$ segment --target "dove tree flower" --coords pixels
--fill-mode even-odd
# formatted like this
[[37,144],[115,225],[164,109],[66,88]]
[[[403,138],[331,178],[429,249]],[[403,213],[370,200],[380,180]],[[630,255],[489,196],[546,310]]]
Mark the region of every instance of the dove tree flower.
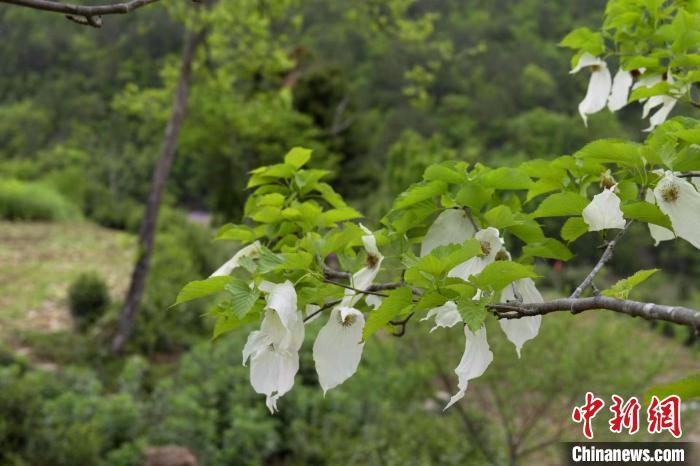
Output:
[[296,308],[297,298],[292,282],[286,281],[281,284],[261,283],[260,290],[267,292],[265,313],[260,330],[251,332],[243,349],[242,354],[244,367],[250,359],[250,379],[253,389],[258,393],[266,395],[266,404],[271,413],[277,412],[277,400],[293,388],[294,379],[299,367],[299,358],[298,353],[304,338],[304,323]]
[[687,181],[674,175],[672,171],[666,171],[654,190],[654,195],[659,208],[670,218],[675,234],[693,244],[696,248],[700,248],[700,194],[696,189],[694,185]]
[[313,355],[320,384],[325,394],[328,390],[341,384],[357,371],[361,358],[364,345],[362,341],[362,333],[365,322],[364,315],[359,310],[349,307],[336,307],[332,311],[328,322],[320,331],[315,341],[313,349]]
[[[664,227],[660,226],[650,223],[648,223],[650,234],[655,242],[656,247],[660,242],[665,241],[672,240],[676,238],[674,232]],[[656,204],[655,197],[651,190],[647,190],[645,194],[645,200],[652,204]]]
[[424,256],[428,254],[435,248],[452,244],[461,244],[473,237],[476,231],[466,212],[461,209],[447,209],[440,213],[428,230],[421,244],[420,256]]
[[600,193],[594,196],[593,200],[584,208],[582,214],[584,222],[589,226],[589,231],[597,231],[611,229],[621,229],[625,227],[625,221],[620,206],[620,199],[613,191],[614,187],[610,189],[605,189]]
[[477,231],[474,237],[480,241],[483,255],[474,257],[455,267],[448,273],[448,277],[455,277],[467,280],[471,275],[475,275],[481,272],[489,264],[495,261],[498,254],[503,248],[503,240],[501,239],[499,230],[493,227],[488,228]]
[[609,110],[613,112],[619,110],[627,105],[628,101],[629,92],[634,80],[633,74],[620,68],[616,73],[613,79],[612,84],[611,91],[609,96],[607,105]]
[[[528,316],[517,319],[500,319],[499,323],[506,336],[515,346],[518,357],[521,357],[521,349],[524,343],[534,338],[538,335],[542,319],[541,315],[535,316]],[[529,278],[524,278],[514,282],[503,290],[501,296],[501,301],[505,302],[518,301],[524,303],[540,303],[544,302],[541,294],[537,289],[533,280]]]
[[579,112],[586,126],[587,126],[587,115],[595,113],[605,108],[609,96],[611,92],[612,84],[611,76],[609,70],[605,61],[586,52],[580,58],[577,65],[569,73],[574,74],[585,68],[590,70],[591,74],[586,95],[580,103],[578,107]]
[[433,318],[435,319],[435,326],[430,331],[431,333],[439,327],[446,328],[450,328],[463,320],[454,301],[448,301],[441,306],[436,307],[429,310],[424,318],[420,319],[423,321]]
[[466,391],[470,380],[480,377],[486,370],[493,360],[493,354],[489,346],[487,339],[486,330],[483,326],[473,333],[465,324],[464,331],[466,338],[465,349],[459,364],[454,371],[458,377],[458,392],[452,396],[444,409],[445,410],[464,397]]
[[[364,315],[352,306],[359,302],[364,295],[358,293],[352,289],[347,289],[341,303],[333,309],[327,323],[320,331],[314,343],[313,350],[313,355],[320,384],[324,392],[342,383],[350,377],[357,371],[363,350],[362,333],[365,322]],[[362,239],[367,255],[367,265],[352,276],[351,283],[356,290],[365,290],[370,287],[377,275],[384,257],[379,251],[376,242],[376,238],[370,230],[360,225],[365,234]]]

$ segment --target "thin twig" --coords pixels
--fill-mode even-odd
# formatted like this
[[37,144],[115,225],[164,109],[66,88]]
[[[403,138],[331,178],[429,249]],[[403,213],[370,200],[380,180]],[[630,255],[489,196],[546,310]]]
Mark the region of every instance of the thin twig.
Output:
[[325,304],[315,311],[308,315],[303,319],[303,322],[307,322],[317,315],[330,308],[331,308],[342,301],[341,299],[336,299]]
[[113,4],[89,6],[66,3],[62,3],[50,0],[0,0],[0,3],[5,3],[39,10],[64,14],[69,19],[80,24],[96,27],[100,27],[102,23],[101,17],[105,15],[125,14],[152,3],[159,0],[132,0]]
[[388,321],[391,325],[399,327],[398,331],[392,333],[392,336],[401,337],[405,334],[408,321],[413,317],[414,313],[415,312],[411,312],[407,317],[401,320],[397,321]]
[[[324,282],[330,284],[349,290],[356,292],[356,293],[373,295],[383,297],[388,297],[388,295],[384,293],[378,291],[374,291],[372,287],[366,290],[361,290],[345,284],[333,281],[334,280],[324,279]],[[395,284],[384,284],[382,285],[373,285],[376,286],[389,286]],[[392,288],[381,288],[384,289],[394,289]]]
[[700,178],[700,172],[686,172],[688,173],[683,173],[675,176],[677,176],[683,178]]
[[640,317],[647,320],[660,320],[691,327],[698,331],[700,330],[700,311],[694,309],[678,306],[671,306],[620,299],[604,296],[595,296],[583,298],[565,298],[539,303],[518,303],[514,302],[491,304],[486,306],[499,318],[514,319],[528,316],[543,315],[554,312],[569,311],[575,314],[589,310],[603,309],[612,311],[635,317]]
[[619,240],[626,232],[632,223],[634,221],[630,220],[625,225],[623,229],[618,233],[614,239],[610,241],[601,257],[592,270],[570,296],[572,298],[579,298],[584,291],[590,286],[593,280],[603,267],[612,257],[614,248]]

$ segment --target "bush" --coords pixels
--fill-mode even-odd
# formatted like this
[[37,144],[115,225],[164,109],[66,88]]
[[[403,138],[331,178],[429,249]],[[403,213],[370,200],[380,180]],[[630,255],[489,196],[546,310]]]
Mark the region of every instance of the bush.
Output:
[[59,221],[76,219],[80,217],[79,209],[54,190],[40,183],[27,182],[11,179],[0,180],[0,219],[15,220],[38,220]]
[[84,329],[99,319],[108,307],[110,302],[110,298],[107,286],[100,276],[94,273],[82,273],[70,286],[68,295],[70,311],[79,328]]

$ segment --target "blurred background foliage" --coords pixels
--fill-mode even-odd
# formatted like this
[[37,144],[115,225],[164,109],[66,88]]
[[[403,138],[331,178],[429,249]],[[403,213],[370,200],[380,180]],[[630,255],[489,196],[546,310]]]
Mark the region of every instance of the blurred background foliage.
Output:
[[[669,325],[658,328],[618,316],[547,316],[540,337],[526,346],[520,362],[497,329],[489,333],[496,361],[486,376],[473,384],[465,401],[443,414],[444,395],[454,390],[453,372],[464,345],[457,329],[428,336],[429,325],[415,323],[401,340],[382,335],[368,344],[359,374],[323,398],[316,382],[309,347],[304,346],[298,386],[280,403],[281,413],[270,418],[239,360],[244,331],[211,343],[207,307],[199,302],[169,310],[182,284],[209,274],[232,250],[211,242],[212,228],[241,216],[248,170],[278,160],[292,145],[313,148],[315,164],[333,171],[332,185],[375,224],[395,196],[418,178],[430,163],[453,159],[499,165],[568,153],[601,136],[642,139],[639,107],[592,116],[586,129],[575,111],[588,79],[568,76],[570,54],[556,45],[572,27],[600,25],[605,1],[482,0],[300,1],[221,0],[196,16],[186,2],[144,8],[133,14],[105,19],[103,29],[83,28],[56,15],[7,6],[0,7],[0,396],[0,465],[139,465],[153,446],[178,445],[189,449],[202,465],[318,465],[541,464],[558,460],[557,441],[581,437],[569,420],[571,406],[588,390],[602,396],[612,393],[641,396],[650,385],[697,370],[699,345],[693,335]],[[197,57],[189,106],[159,223],[154,258],[128,360],[111,358],[107,350],[135,252],[135,237],[175,86],[184,25],[198,22],[207,27],[207,38]],[[599,286],[643,268],[662,267],[637,298],[700,307],[700,264],[683,241],[653,247],[647,234],[635,227],[616,251],[616,259]],[[577,245],[578,265],[540,264],[548,295],[569,291],[599,253],[594,239]],[[97,293],[102,304],[83,322],[68,311],[75,299]],[[686,432],[693,432],[693,416],[686,417]],[[604,420],[597,432],[606,439]]]

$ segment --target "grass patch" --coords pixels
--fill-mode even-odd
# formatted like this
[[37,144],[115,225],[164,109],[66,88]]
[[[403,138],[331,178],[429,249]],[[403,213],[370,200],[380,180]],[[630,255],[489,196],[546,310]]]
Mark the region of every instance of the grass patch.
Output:
[[0,179],[0,219],[11,220],[37,220],[60,221],[79,219],[81,215],[77,207],[53,189],[40,183],[27,182],[11,179]]

